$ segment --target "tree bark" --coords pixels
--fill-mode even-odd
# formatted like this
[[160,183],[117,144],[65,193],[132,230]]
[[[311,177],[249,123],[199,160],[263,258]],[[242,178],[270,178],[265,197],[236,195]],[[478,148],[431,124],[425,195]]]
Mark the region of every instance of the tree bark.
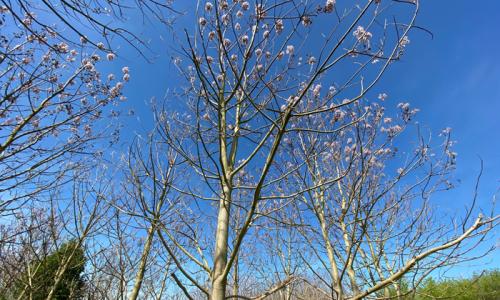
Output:
[[337,264],[335,259],[334,250],[329,237],[325,218],[324,213],[321,208],[319,208],[317,214],[321,229],[323,239],[327,252],[328,259],[330,264],[330,269],[331,283],[333,288],[337,294],[337,299],[342,300],[344,299],[343,290],[342,285],[340,281]]
[[227,276],[225,276],[224,271],[226,267],[228,258],[228,232],[229,228],[230,206],[231,193],[229,188],[224,187],[225,198],[220,200],[215,244],[214,263],[212,278],[212,289],[210,299],[213,300],[224,300],[225,298],[227,283]]
[[138,271],[137,272],[133,289],[129,298],[131,300],[136,300],[138,297],[140,289],[142,285],[143,280],[147,261],[151,247],[154,234],[154,224],[151,224],[148,230],[147,234],[147,238],[144,246]]

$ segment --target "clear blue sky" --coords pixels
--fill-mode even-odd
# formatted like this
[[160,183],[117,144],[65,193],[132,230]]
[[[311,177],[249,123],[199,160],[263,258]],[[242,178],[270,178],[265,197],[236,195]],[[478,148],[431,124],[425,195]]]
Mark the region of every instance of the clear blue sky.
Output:
[[[453,138],[458,141],[454,149],[458,152],[456,179],[461,181],[454,190],[440,195],[438,199],[441,207],[450,212],[464,207],[472,197],[474,184],[480,168],[479,156],[484,160],[484,169],[479,194],[479,205],[490,210],[492,198],[500,185],[500,0],[473,1],[441,0],[423,0],[421,4],[421,10],[416,24],[433,32],[433,38],[423,31],[414,30],[409,36],[411,41],[403,60],[393,65],[379,84],[379,90],[386,91],[389,95],[387,105],[395,105],[399,102],[408,101],[421,110],[417,118],[421,125],[428,128],[437,136],[440,130],[446,127],[453,127]],[[146,64],[142,59],[121,61],[131,67],[133,79],[125,91],[130,100],[127,105],[135,110],[144,128],[148,127],[150,113],[145,104],[151,97],[164,97],[167,88],[172,89],[178,86],[176,69],[169,65],[169,56],[177,45],[173,45],[168,33],[163,32],[164,41],[152,40],[151,47],[160,57],[152,64]],[[188,15],[181,19],[176,27],[188,26],[192,30],[196,17]],[[145,34],[153,36],[162,31],[154,32],[147,28]],[[188,1],[182,1],[181,6],[186,6]],[[500,266],[498,260],[492,266]],[[497,234],[492,240],[499,239]],[[494,261],[493,256],[488,259]]]

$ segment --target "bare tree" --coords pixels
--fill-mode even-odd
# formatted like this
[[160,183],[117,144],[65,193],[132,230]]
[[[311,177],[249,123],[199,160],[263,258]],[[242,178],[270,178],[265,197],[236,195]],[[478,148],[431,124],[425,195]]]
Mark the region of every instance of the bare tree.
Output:
[[[7,299],[30,299],[42,297],[46,299],[52,299],[61,296],[56,293],[62,285],[70,289],[69,283],[63,281],[68,272],[78,272],[73,269],[83,270],[85,266],[82,257],[87,239],[97,234],[102,221],[107,215],[109,205],[105,203],[102,195],[106,193],[107,186],[101,182],[97,185],[89,173],[76,175],[71,181],[72,192],[68,194],[62,189],[54,189],[48,198],[42,194],[38,195],[39,199],[30,206],[16,211],[15,218],[10,222],[11,226],[2,231],[2,240],[0,244],[2,256],[1,263],[2,275],[0,280],[2,284],[1,288]],[[71,288],[70,292],[77,297],[85,287],[82,280],[81,285]],[[48,280],[41,280],[45,277],[49,276]],[[43,207],[40,202],[48,204]],[[49,271],[53,272],[49,274],[43,273]]]
[[[407,34],[413,25],[419,3],[402,1],[395,2],[389,7],[384,7],[377,1],[368,1],[364,6],[338,8],[333,1],[218,1],[214,2],[199,3],[197,31],[186,34],[187,43],[182,55],[173,59],[190,84],[179,97],[186,98],[189,113],[173,114],[159,112],[157,118],[161,121],[163,138],[188,166],[190,181],[176,188],[193,202],[188,206],[193,210],[202,209],[208,224],[214,230],[215,240],[208,233],[194,232],[189,237],[196,241],[188,248],[173,238],[172,242],[181,249],[181,253],[205,274],[201,282],[191,276],[199,270],[181,270],[186,280],[182,284],[194,285],[211,299],[224,299],[227,293],[228,279],[246,237],[253,225],[270,212],[266,207],[277,199],[288,200],[276,190],[298,166],[282,167],[289,160],[280,154],[284,139],[293,139],[306,128],[294,127],[289,125],[311,118],[331,118],[340,108],[348,106],[364,98],[391,63],[398,59],[408,41]],[[395,23],[384,19],[388,9],[400,6],[407,21]],[[231,227],[231,221],[235,207],[241,207],[242,217],[238,227]],[[333,122],[318,132],[328,133],[339,130],[339,123]],[[210,253],[206,253],[207,245],[199,245],[203,239],[214,242]],[[236,179],[241,172],[249,174],[247,182],[241,183]],[[342,76],[334,77],[336,68],[342,68]],[[318,47],[312,47],[307,41],[314,41]],[[296,194],[305,192],[297,189]]]
[[[106,180],[92,183],[88,181],[102,161],[101,157],[104,149],[117,138],[116,126],[99,122],[103,119],[114,120],[119,115],[112,107],[125,99],[122,95],[122,89],[128,78],[128,69],[124,67],[122,80],[115,80],[113,74],[104,75],[97,71],[103,60],[114,60],[114,54],[88,48],[85,43],[72,47],[52,28],[41,25],[32,14],[26,14],[20,21],[9,6],[1,6],[0,13],[3,24],[0,49],[0,83],[2,87],[0,102],[0,194],[0,216],[3,224],[9,224],[9,230],[3,231],[0,247],[26,254],[10,269],[19,272],[31,267],[31,263],[59,249],[61,244],[71,239],[77,242],[76,250],[85,243],[87,237],[95,233],[96,222],[106,210],[97,189],[99,185],[105,185]],[[72,253],[54,276],[54,286],[49,287],[49,298],[53,297],[54,290],[72,258]],[[1,278],[7,282],[17,279],[12,272],[13,277]]]
[[[0,214],[3,215],[19,207],[32,196],[42,191],[50,189],[64,181],[65,174],[71,170],[82,167],[82,161],[77,157],[97,155],[100,149],[99,139],[112,134],[105,124],[96,122],[103,118],[116,116],[116,112],[107,108],[122,99],[121,91],[128,75],[124,75],[123,81],[115,81],[112,74],[105,78],[97,69],[103,53],[87,52],[83,44],[78,48],[72,48],[67,44],[59,41],[57,33],[38,26],[31,17],[27,16],[23,21],[25,27],[14,27],[4,32],[0,57],[2,94],[0,102],[0,121],[2,125],[0,136],[0,190],[3,195],[0,205]],[[13,17],[8,10],[2,9],[2,18],[10,21]],[[113,55],[108,53],[107,58],[113,60]]]
[[[450,187],[449,174],[454,170],[456,154],[453,150],[450,130],[446,129],[440,135],[442,140],[437,151],[418,131],[415,147],[409,147],[408,136],[402,135],[406,126],[418,110],[410,107],[410,103],[400,103],[397,108],[401,111],[397,119],[384,115],[384,107],[379,104],[364,105],[360,103],[341,112],[342,118],[356,118],[360,113],[364,115],[363,120],[330,136],[320,135],[313,131],[299,134],[299,138],[290,144],[289,154],[296,161],[304,161],[306,167],[295,172],[296,184],[307,188],[312,181],[315,187],[300,195],[303,208],[296,208],[302,212],[301,222],[309,225],[299,229],[308,245],[314,250],[322,268],[318,269],[315,260],[308,262],[314,275],[321,279],[332,299],[401,298],[415,289],[422,280],[437,268],[447,267],[472,258],[468,253],[497,224],[497,216],[471,218],[475,203],[475,198],[462,219],[451,219],[448,225],[438,220],[445,216],[431,203],[431,196]],[[323,127],[323,123],[329,121],[316,119],[300,126],[311,128]],[[325,185],[331,178],[340,178],[336,183]],[[398,143],[397,137],[404,139],[405,143]],[[403,291],[402,282],[407,285]]]
[[[177,176],[174,168],[177,163],[177,154],[156,141],[154,132],[144,141],[139,140],[130,150],[127,164],[127,172],[125,178],[124,191],[127,196],[120,209],[136,217],[136,223],[145,229],[145,240],[137,269],[133,287],[128,298],[133,300],[138,299],[141,288],[143,284],[145,273],[154,269],[150,265],[149,260],[158,261],[158,257],[150,258],[155,241],[157,232],[163,228],[170,228],[174,222],[172,216],[180,195],[172,187],[173,183]],[[170,269],[168,265],[160,265],[160,272],[165,275],[164,281],[169,277]],[[171,257],[166,261],[171,264]],[[157,283],[165,284],[161,281]]]

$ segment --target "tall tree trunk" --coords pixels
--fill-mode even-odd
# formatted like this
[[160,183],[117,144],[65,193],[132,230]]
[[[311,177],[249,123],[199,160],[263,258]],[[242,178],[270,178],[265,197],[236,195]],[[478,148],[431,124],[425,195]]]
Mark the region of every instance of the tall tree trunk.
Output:
[[238,257],[236,257],[234,265],[234,281],[233,292],[232,294],[236,296],[239,294],[239,275],[238,270],[239,272],[238,265]]
[[221,199],[219,206],[215,246],[214,260],[214,264],[212,278],[212,289],[210,299],[213,300],[224,300],[225,298],[227,283],[227,277],[224,273],[227,263],[228,257],[228,236],[230,212],[231,193],[229,187],[224,187],[224,199]]
[[337,300],[344,300],[343,290],[339,275],[337,263],[335,259],[334,250],[329,237],[325,218],[323,208],[319,208],[317,214],[321,229],[322,233],[323,240],[325,244],[327,252],[328,259],[330,264],[330,269],[331,283],[333,288],[337,294]]
[[[346,269],[348,276],[350,280],[352,291],[354,295],[358,294],[360,291],[356,281],[356,275],[353,266],[353,259],[354,255],[355,254],[351,253],[350,254],[346,261]],[[343,232],[343,237],[346,248],[346,252],[347,251],[352,253],[353,247],[349,238],[349,234],[346,223],[342,220],[340,222],[340,226]]]
[[141,257],[139,268],[137,272],[133,289],[130,295],[129,300],[136,300],[138,297],[140,289],[142,285],[143,280],[147,262],[153,239],[154,233],[154,229],[155,225],[151,224],[149,228],[148,227],[147,238],[143,250]]

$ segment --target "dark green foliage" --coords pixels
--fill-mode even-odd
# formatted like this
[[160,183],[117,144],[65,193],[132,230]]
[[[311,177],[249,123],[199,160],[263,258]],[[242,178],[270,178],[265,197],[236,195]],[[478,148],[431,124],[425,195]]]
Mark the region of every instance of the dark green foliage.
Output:
[[468,300],[496,300],[500,299],[500,270],[486,271],[481,275],[475,275],[469,279],[454,279],[439,281],[430,278],[419,288],[416,299],[428,300],[433,299],[445,299]]
[[[463,279],[454,278],[456,279],[437,280],[433,278],[429,278],[421,285],[417,289],[415,293],[409,291],[408,286],[404,281],[400,282],[400,291],[403,296],[401,300],[431,300],[442,299],[465,300],[500,300],[500,270],[492,270],[486,271],[480,274],[474,274],[471,278]],[[398,299],[396,290],[394,286],[390,286],[385,290],[379,291],[376,295],[381,298],[388,297],[391,299]]]
[[[62,274],[61,278],[54,291],[53,298],[57,300],[68,299],[77,299],[81,297],[82,290],[84,286],[84,279],[81,277],[84,270],[85,261],[84,250],[75,240],[64,244],[55,252],[47,256],[40,261],[31,264],[32,273],[35,273],[31,277],[31,287],[28,283],[29,276],[26,270],[22,277],[17,281],[14,293],[16,299],[19,297],[29,299],[28,295],[31,294],[31,299],[36,300],[46,299],[55,283],[58,272]],[[65,264],[67,268],[63,271]]]

